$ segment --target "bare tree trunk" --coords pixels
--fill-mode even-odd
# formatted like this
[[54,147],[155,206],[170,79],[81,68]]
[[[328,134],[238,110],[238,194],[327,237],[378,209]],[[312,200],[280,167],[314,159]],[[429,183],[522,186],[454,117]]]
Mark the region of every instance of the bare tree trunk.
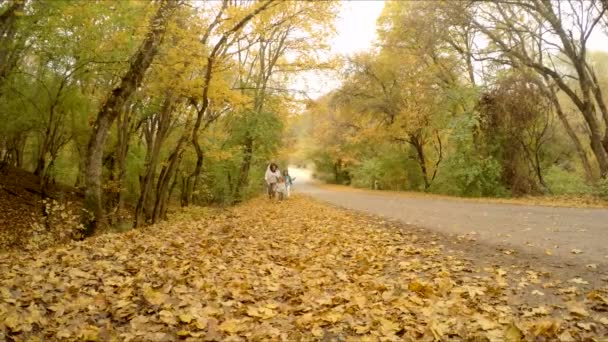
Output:
[[0,83],[4,79],[15,64],[18,58],[15,50],[16,46],[14,41],[16,33],[16,23],[18,19],[18,13],[24,9],[25,5],[25,1],[13,1],[9,6],[0,16]]
[[115,178],[117,182],[117,189],[113,202],[116,208],[116,212],[119,214],[123,207],[124,201],[123,190],[126,172],[126,159],[129,149],[129,142],[132,132],[133,134],[132,119],[132,108],[123,111],[121,115],[118,116],[117,129],[117,135],[118,137],[116,155],[116,166],[113,172],[115,174]]
[[239,200],[240,198],[242,188],[248,183],[248,179],[250,168],[251,163],[253,155],[253,140],[251,136],[247,136],[245,142],[243,146],[243,151],[244,155],[239,174],[239,178],[237,182],[235,196],[235,200]]
[[417,161],[421,170],[423,176],[424,186],[427,191],[430,186],[428,172],[426,164],[426,158],[422,142],[416,137],[411,137],[408,141],[414,148],[416,153]]
[[580,140],[574,131],[567,118],[554,92],[553,93],[551,98],[558,117],[564,128],[567,134],[570,138],[581,161],[585,176],[588,181],[593,181],[595,177],[594,177],[590,163],[586,152]]
[[[170,156],[168,165],[162,168],[157,185],[156,194],[157,192],[152,218],[152,223],[155,223],[166,217],[167,205],[170,198],[168,192],[172,176],[176,171],[181,161],[183,153],[183,149],[177,149],[180,153]],[[181,143],[181,144],[185,143],[185,138]]]
[[173,98],[169,95],[165,100],[159,114],[148,119],[145,135],[146,135],[146,141],[148,146],[146,155],[145,172],[141,185],[140,194],[137,204],[135,214],[135,218],[134,227],[139,226],[141,215],[144,211],[149,221],[152,217],[153,209],[151,205],[147,205],[151,196],[152,189],[160,155],[161,148],[168,134],[169,128],[171,121],[171,114],[174,108]]
[[107,225],[102,201],[101,182],[103,149],[105,145],[108,132],[119,111],[131,95],[141,83],[145,74],[156,54],[163,37],[170,14],[174,8],[178,5],[178,1],[164,0],[150,24],[150,28],[142,44],[134,56],[127,72],[123,77],[119,86],[112,91],[98,113],[87,148],[87,154],[85,170],[85,197],[84,206],[92,216],[91,220],[87,224],[86,235],[92,235],[96,230]]

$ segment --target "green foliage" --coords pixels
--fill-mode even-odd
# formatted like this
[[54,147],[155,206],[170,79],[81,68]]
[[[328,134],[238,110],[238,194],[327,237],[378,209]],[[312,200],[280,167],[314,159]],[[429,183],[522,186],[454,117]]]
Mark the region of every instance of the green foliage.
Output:
[[[204,138],[205,157],[203,167],[203,177],[199,188],[194,190],[203,203],[230,204],[238,200],[249,198],[262,192],[265,184],[263,180],[267,165],[274,157],[282,146],[283,129],[284,125],[280,116],[276,113],[268,111],[259,113],[243,112],[233,116],[221,119]],[[243,148],[244,141],[250,138],[253,142],[253,152],[249,175],[250,180],[245,188],[241,189],[240,198],[235,198],[235,192],[243,159],[245,155]],[[192,169],[194,165],[185,164],[185,170]],[[276,162],[284,168],[287,163]]]
[[551,193],[555,195],[576,195],[589,194],[593,193],[593,188],[587,184],[584,178],[578,172],[567,171],[556,165],[554,165],[547,170],[545,177],[545,181]]
[[474,142],[473,134],[478,121],[472,113],[466,113],[452,122],[451,133],[449,140],[454,149],[449,155],[439,171],[438,178],[431,188],[433,192],[459,196],[476,197],[483,196],[502,197],[506,195],[506,190],[500,181],[500,164],[491,156],[483,155]]
[[604,199],[608,199],[608,177],[607,179],[603,179],[598,183],[597,188],[597,192],[598,196]]

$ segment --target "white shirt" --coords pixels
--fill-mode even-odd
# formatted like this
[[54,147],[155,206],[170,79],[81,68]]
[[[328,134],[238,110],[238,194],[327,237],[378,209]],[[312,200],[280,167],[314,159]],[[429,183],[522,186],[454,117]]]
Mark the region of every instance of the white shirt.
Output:
[[274,171],[275,172],[271,171],[270,167],[268,167],[265,174],[265,179],[267,183],[267,184],[276,183],[277,183],[278,177],[280,177],[280,174],[278,170]]

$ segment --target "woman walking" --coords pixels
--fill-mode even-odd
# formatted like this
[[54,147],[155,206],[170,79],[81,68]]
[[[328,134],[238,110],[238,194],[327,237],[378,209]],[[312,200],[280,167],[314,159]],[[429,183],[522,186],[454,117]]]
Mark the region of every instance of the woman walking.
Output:
[[278,169],[278,166],[274,163],[270,163],[267,168],[265,175],[265,179],[267,186],[267,188],[269,199],[275,198],[274,197],[278,180],[281,175]]

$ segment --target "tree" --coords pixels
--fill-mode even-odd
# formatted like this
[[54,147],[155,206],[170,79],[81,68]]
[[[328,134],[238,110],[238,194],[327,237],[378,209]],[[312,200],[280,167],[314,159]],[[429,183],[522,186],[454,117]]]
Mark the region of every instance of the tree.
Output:
[[91,135],[87,149],[87,157],[85,167],[85,206],[93,216],[88,226],[87,234],[91,235],[101,227],[105,226],[106,221],[101,195],[101,179],[103,148],[111,125],[128,99],[141,83],[146,72],[155,56],[162,41],[166,26],[174,9],[178,6],[178,2],[173,0],[164,0],[160,5],[153,19],[151,20],[148,33],[133,58],[128,70],[121,80],[119,85],[113,89],[99,110]]
[[[587,125],[591,149],[597,162],[600,176],[605,178],[608,173],[608,130],[602,131],[601,120],[604,126],[608,128],[608,111],[601,86],[596,73],[588,58],[587,41],[605,15],[607,8],[597,6],[598,1],[565,1],[535,0],[533,1],[502,1],[477,5],[476,17],[470,16],[469,20],[492,42],[491,50],[479,52],[482,56],[507,65],[522,65],[532,69],[542,76],[553,81],[558,88],[565,93],[576,107]],[[572,29],[566,29],[566,21],[572,25]],[[559,65],[566,65],[568,69],[560,68]],[[517,22],[513,18],[525,18]],[[568,80],[574,79],[575,83]]]

